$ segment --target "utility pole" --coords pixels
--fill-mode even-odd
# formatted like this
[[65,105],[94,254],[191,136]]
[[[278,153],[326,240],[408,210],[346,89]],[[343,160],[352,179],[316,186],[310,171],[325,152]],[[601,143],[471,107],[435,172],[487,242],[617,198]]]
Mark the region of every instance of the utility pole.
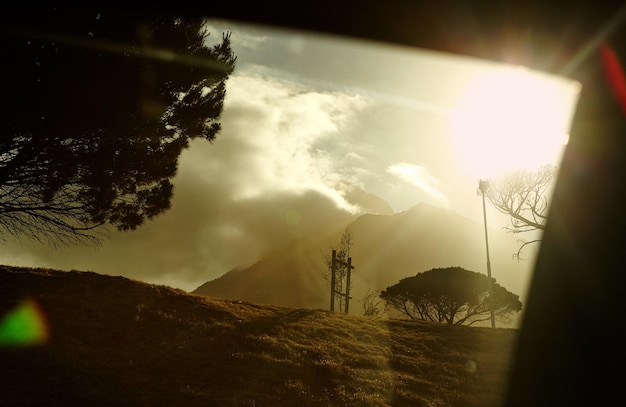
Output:
[[485,240],[486,244],[487,266],[488,285],[490,305],[491,327],[495,329],[495,316],[492,284],[490,256],[489,252],[488,233],[486,212],[485,199],[485,194],[489,187],[489,182],[486,180],[479,180],[479,189],[482,195],[483,213],[484,220]]
[[[335,296],[339,295],[345,298],[345,313],[347,314],[349,311],[350,289],[351,272],[354,268],[351,257],[348,258],[346,262],[339,259],[336,254],[336,250],[332,250],[331,271],[330,302],[330,310],[334,311]],[[339,266],[346,267],[347,271],[346,278],[346,289],[345,293],[340,291],[336,291],[337,273],[337,267]]]
[[350,295],[350,291],[351,271],[352,267],[351,262],[351,257],[349,257],[347,263],[347,269],[346,286],[345,299],[346,297],[345,304],[345,313],[348,314],[349,312],[349,302],[351,298]]
[[336,250],[332,250],[331,271],[331,279],[330,302],[330,311],[334,311],[335,294],[336,294],[335,290],[336,282]]

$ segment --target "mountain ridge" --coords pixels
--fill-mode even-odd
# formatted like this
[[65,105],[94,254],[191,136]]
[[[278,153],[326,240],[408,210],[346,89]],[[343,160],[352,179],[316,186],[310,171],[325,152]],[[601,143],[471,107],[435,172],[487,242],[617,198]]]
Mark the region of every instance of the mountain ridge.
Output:
[[[358,217],[347,226],[353,236],[352,261],[355,267],[352,277],[354,299],[360,300],[367,290],[380,291],[404,278],[435,267],[457,266],[480,272],[485,268],[486,259],[483,225],[448,209],[436,207],[425,203],[420,203],[406,210],[392,214],[364,214]],[[220,298],[237,299],[276,305],[321,308],[329,307],[329,284],[324,278],[326,267],[323,257],[330,257],[331,246],[339,242],[341,233],[334,236],[321,236],[293,242],[258,261],[249,267],[229,272],[196,288],[192,293]],[[521,269],[525,266],[511,260],[518,243],[511,235],[497,231],[490,231],[491,260],[495,271],[494,276],[501,285],[518,294],[523,290],[518,281],[520,276],[501,270],[505,268],[513,270]]]

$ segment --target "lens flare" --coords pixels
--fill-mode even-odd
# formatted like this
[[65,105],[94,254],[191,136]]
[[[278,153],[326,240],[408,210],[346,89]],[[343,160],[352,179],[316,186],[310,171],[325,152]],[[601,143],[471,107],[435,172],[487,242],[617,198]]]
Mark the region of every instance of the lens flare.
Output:
[[29,299],[23,301],[6,315],[5,315],[0,323],[0,347],[7,347],[37,345],[45,343],[49,337],[49,331],[47,322],[45,316],[36,302]]
[[606,44],[602,44],[600,49],[606,77],[613,92],[623,112],[626,114],[626,77],[620,61],[613,49]]

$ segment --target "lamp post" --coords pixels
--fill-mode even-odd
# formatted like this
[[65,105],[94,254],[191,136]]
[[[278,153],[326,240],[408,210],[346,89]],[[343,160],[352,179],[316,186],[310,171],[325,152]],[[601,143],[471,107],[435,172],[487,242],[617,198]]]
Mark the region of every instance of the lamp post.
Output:
[[491,270],[488,236],[487,222],[485,200],[485,194],[489,187],[489,182],[486,180],[479,180],[479,189],[482,195],[483,213],[484,220],[485,238],[486,245],[487,265],[488,284],[490,305],[491,325],[492,328],[495,328],[495,317],[493,295],[492,285]]

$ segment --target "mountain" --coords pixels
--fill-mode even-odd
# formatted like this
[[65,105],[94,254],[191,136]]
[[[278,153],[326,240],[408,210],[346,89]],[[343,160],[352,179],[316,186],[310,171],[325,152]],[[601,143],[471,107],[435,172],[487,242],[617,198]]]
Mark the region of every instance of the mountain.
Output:
[[[404,278],[437,267],[459,266],[473,271],[486,272],[484,226],[453,211],[424,204],[419,204],[407,210],[392,215],[370,214],[362,215],[348,225],[353,238],[351,257],[355,269],[352,274],[353,294],[352,310],[360,308],[359,302],[368,290],[382,290]],[[340,241],[341,231],[331,235],[310,237],[306,240],[298,240],[278,251],[272,253],[247,268],[232,270],[219,278],[202,284],[192,293],[220,298],[238,299],[267,304],[328,309],[330,299],[329,284],[324,277],[326,271],[325,258],[330,258],[332,247]],[[490,253],[493,275],[500,284],[516,294],[522,294],[525,288],[523,278],[528,264],[512,261],[512,255],[517,249],[518,243],[514,237],[503,232],[490,230]]]
[[202,285],[191,293],[226,299],[239,299],[257,303],[306,308],[325,308],[324,297],[327,285],[320,273],[323,268],[322,255],[315,245],[307,244],[298,241],[280,251],[275,252],[247,268],[231,270],[222,276]]
[[344,191],[344,198],[350,203],[360,208],[362,213],[378,214],[389,215],[395,212],[388,202],[374,194],[368,192],[355,185],[343,182],[338,186],[338,190]]

